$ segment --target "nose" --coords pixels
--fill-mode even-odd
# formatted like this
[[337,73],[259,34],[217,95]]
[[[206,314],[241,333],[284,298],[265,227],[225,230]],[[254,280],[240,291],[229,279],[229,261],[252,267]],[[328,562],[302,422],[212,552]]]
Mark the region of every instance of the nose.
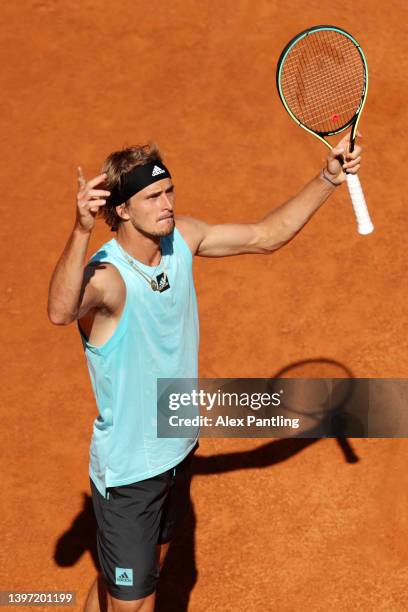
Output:
[[164,202],[164,210],[167,210],[171,212],[173,211],[173,205],[168,196],[166,193],[163,193],[162,195]]

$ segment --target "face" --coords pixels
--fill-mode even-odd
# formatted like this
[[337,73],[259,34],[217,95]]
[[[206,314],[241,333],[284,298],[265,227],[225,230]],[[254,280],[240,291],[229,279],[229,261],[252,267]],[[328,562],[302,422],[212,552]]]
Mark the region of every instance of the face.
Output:
[[128,207],[122,205],[116,209],[123,219],[128,219],[136,230],[147,236],[156,237],[166,236],[172,232],[175,226],[173,213],[174,199],[174,186],[170,178],[165,178],[150,185],[130,198]]

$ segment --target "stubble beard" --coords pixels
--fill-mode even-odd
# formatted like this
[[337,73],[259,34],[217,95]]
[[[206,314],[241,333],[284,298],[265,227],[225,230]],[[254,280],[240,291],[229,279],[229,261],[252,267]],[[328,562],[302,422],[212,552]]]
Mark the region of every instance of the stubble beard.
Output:
[[171,234],[173,231],[175,227],[175,221],[173,217],[173,222],[171,227],[170,228],[170,229],[158,231],[156,232],[149,232],[145,230],[136,223],[134,221],[131,217],[130,220],[132,224],[132,225],[137,231],[141,233],[145,236],[149,238],[158,238],[165,237]]

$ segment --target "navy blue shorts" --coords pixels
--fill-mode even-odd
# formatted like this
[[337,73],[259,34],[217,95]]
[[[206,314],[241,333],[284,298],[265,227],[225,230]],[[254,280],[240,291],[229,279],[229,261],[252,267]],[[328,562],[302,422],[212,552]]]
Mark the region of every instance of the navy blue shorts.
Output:
[[190,501],[190,490],[192,457],[198,446],[198,443],[181,463],[167,471],[151,478],[128,485],[107,488],[106,499],[102,496],[90,478],[93,503],[97,524],[97,542],[98,556],[102,572],[108,591],[114,597],[121,600],[133,600],[146,597],[155,591],[159,573],[157,554],[157,545],[169,542],[173,539],[177,528],[188,512]]

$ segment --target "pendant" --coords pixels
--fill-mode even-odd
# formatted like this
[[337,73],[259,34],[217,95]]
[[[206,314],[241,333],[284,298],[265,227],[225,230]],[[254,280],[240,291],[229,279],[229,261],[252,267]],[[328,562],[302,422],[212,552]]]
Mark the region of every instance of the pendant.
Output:
[[150,284],[153,291],[157,291],[158,289],[158,284],[156,280],[151,279]]
[[165,291],[170,288],[169,280],[168,279],[167,274],[168,273],[164,272],[156,276],[158,291],[161,293]]

